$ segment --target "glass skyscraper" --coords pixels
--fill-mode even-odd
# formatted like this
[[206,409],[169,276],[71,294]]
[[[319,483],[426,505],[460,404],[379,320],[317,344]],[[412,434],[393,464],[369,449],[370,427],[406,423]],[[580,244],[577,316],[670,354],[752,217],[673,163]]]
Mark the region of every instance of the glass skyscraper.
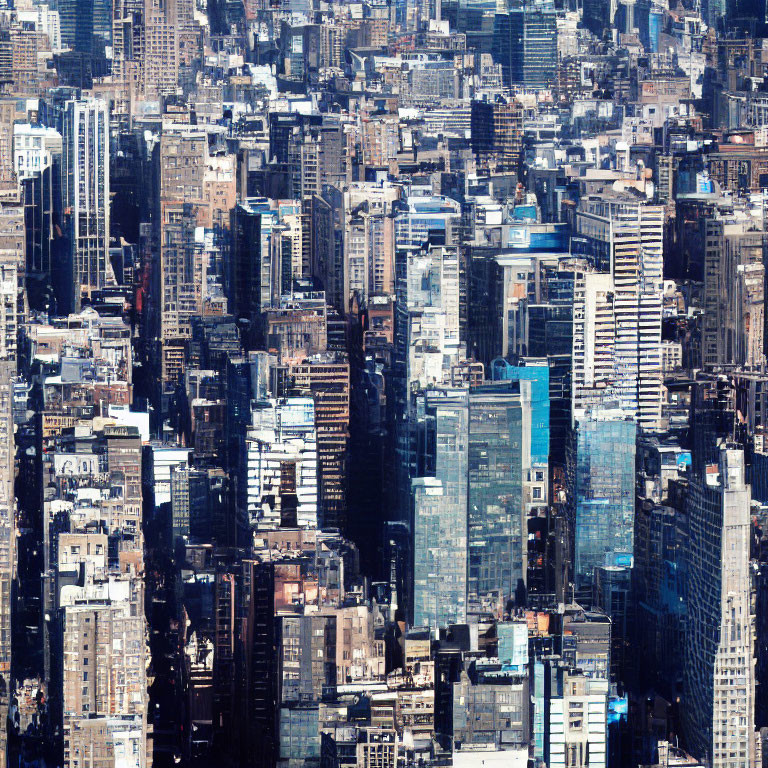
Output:
[[467,475],[468,397],[465,390],[449,394],[443,391],[441,401],[431,404],[429,417],[434,425],[434,477],[415,478],[412,483],[414,545],[413,590],[413,626],[442,626],[466,621],[467,576]]
[[556,10],[551,0],[526,0],[514,6],[506,14],[497,14],[494,33],[494,57],[501,65],[505,85],[518,85],[531,89],[547,89],[554,84],[557,74],[557,39]]
[[525,471],[530,465],[532,411],[529,381],[512,381],[489,384],[469,389],[431,390],[424,395],[423,422],[420,428],[418,465],[426,476],[412,480],[414,548],[413,626],[434,626],[465,621],[468,613],[501,613],[526,577],[527,522],[523,495]]
[[574,575],[577,587],[591,584],[594,568],[611,562],[618,554],[633,554],[635,483],[635,455],[636,423],[621,411],[614,409],[594,409],[585,415],[576,415],[575,455],[570,462],[570,481],[574,503],[575,558]]
[[549,376],[550,372],[548,362],[545,358],[537,359],[526,358],[523,365],[511,365],[502,358],[496,358],[491,365],[491,374],[494,381],[531,381],[531,401],[532,421],[530,454],[532,463],[547,464],[549,455],[550,427],[550,388]]
[[[469,567],[468,588],[470,608],[480,613],[499,608],[503,609],[526,574],[525,543],[527,539],[526,520],[522,491],[524,454],[524,416],[518,383],[487,385],[472,390],[469,401],[468,486],[468,513]],[[525,417],[530,430],[530,412]]]

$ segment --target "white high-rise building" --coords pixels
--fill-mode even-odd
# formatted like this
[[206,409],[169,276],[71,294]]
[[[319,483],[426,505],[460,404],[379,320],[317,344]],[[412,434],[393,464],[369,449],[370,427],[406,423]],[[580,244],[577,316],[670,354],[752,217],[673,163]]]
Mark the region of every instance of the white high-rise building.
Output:
[[82,295],[90,295],[91,291],[105,287],[108,264],[110,229],[109,138],[109,107],[102,99],[71,100],[66,104],[63,119],[62,157],[64,210],[69,217],[73,280],[74,286],[73,306],[77,309]]
[[583,239],[591,241],[598,258],[597,270],[577,272],[574,288],[573,355],[573,410],[582,409],[606,396],[617,399],[621,408],[635,416],[641,428],[652,430],[661,428],[661,387],[662,383],[661,336],[663,281],[663,207],[644,205],[640,202],[588,198],[578,216],[578,230]]
[[62,145],[62,136],[54,129],[46,126],[16,123],[14,127],[14,168],[19,179],[23,179],[45,170],[53,165],[55,157],[61,157]]
[[751,490],[746,483],[743,451],[732,444],[720,448],[719,464],[704,467],[693,476],[688,496],[689,536],[688,579],[689,589],[683,710],[687,748],[712,768],[750,768],[757,763],[754,713],[755,697],[754,618],[752,611],[750,566]]
[[253,529],[271,529],[286,525],[312,528],[317,526],[318,485],[317,480],[317,441],[314,400],[308,397],[291,397],[280,401],[272,400],[255,408],[252,415],[252,425],[248,430],[245,442],[245,463],[247,490],[247,515]]
[[414,249],[401,251],[398,257],[398,289],[396,309],[398,316],[398,344],[405,362],[409,389],[424,388],[436,384],[449,384],[451,367],[466,357],[464,345],[460,338],[460,262],[458,248],[454,246],[435,246],[426,251]]

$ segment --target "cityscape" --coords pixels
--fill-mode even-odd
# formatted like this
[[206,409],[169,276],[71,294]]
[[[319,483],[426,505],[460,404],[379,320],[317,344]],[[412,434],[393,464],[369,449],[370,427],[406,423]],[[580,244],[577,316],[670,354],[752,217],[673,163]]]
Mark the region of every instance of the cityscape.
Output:
[[768,0],[0,0],[0,768],[768,768]]

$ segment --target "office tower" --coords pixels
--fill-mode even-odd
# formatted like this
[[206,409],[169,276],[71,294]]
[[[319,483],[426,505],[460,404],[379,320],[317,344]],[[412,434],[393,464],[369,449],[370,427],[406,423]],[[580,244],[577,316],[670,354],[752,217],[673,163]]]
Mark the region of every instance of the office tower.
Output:
[[[627,673],[630,667],[637,663],[629,657],[632,639],[630,632],[634,627],[634,599],[631,588],[633,558],[628,555],[623,560],[623,564],[615,564],[596,566],[593,572],[593,609],[601,611],[611,620],[611,680],[629,680]],[[621,562],[617,557],[616,561]]]
[[725,0],[702,0],[701,5],[701,10],[702,20],[709,26],[718,30],[725,16],[728,6]]
[[336,686],[336,615],[305,615],[286,615],[278,617],[278,648],[280,673],[279,686],[279,703],[284,704],[303,702],[318,702],[329,689]]
[[589,197],[582,201],[577,217],[577,228],[590,255],[604,272],[581,271],[576,273],[574,285],[572,402],[575,411],[607,396],[618,398],[621,408],[634,415],[642,429],[661,429],[661,345],[663,238],[664,211],[662,207],[644,205],[629,201]]
[[[131,756],[137,766],[146,765],[146,692],[145,621],[141,610],[143,593],[139,580],[112,577],[107,585],[93,587],[89,596],[84,588],[82,595],[62,593],[62,602],[72,600],[61,607],[63,639],[63,660],[64,764],[73,768],[83,761],[104,754]],[[85,545],[87,536],[75,536],[80,542],[71,546]],[[106,551],[106,536],[103,546]]]
[[[0,478],[0,718],[6,724],[13,690],[11,672],[13,597],[13,587],[16,577],[16,535],[15,518],[16,510],[14,488],[15,445],[12,412],[12,380],[15,370],[15,361],[9,361],[7,356],[0,363],[0,466],[2,470]],[[7,766],[7,727],[0,728],[0,766]]]
[[[478,614],[503,612],[526,580],[527,566],[527,516],[523,493],[524,482],[531,471],[531,443],[534,434],[532,427],[531,389],[527,382],[521,382],[518,387],[496,384],[472,388],[469,392],[468,446],[467,450],[468,476],[467,512],[468,518],[468,610]],[[543,496],[544,472],[540,469],[542,482],[538,485],[539,495]]]
[[310,255],[312,276],[317,285],[321,286],[326,294],[328,305],[343,311],[348,300],[344,267],[343,233],[334,226],[334,219],[341,214],[338,209],[324,197],[314,195],[304,202],[304,209],[310,229]]
[[115,92],[114,114],[126,117],[130,111],[131,100],[137,97],[143,86],[144,36],[144,25],[145,0],[114,0],[112,15],[112,76],[118,87]]
[[248,489],[245,514],[252,529],[287,527],[316,527],[318,499],[317,479],[318,459],[314,401],[307,397],[292,397],[281,401],[272,400],[255,406],[253,412],[252,427],[248,429],[238,482],[246,484]]
[[595,567],[613,565],[617,556],[631,556],[633,548],[635,484],[635,444],[637,427],[631,416],[618,409],[594,408],[589,411],[575,413],[575,433],[569,457],[568,479],[574,541],[573,579],[579,587],[591,584]]
[[434,463],[434,477],[415,477],[412,482],[413,526],[413,550],[412,625],[435,627],[466,621],[467,610],[468,534],[467,501],[468,463],[467,440],[469,421],[466,392],[435,402],[434,415],[436,441]]
[[595,392],[612,394],[617,374],[614,358],[616,323],[613,307],[613,282],[609,273],[585,271],[575,273],[573,313],[572,412],[584,406],[584,401]]
[[[16,343],[11,337],[16,334],[14,328],[23,317],[27,304],[24,281],[26,242],[24,196],[23,190],[17,179],[14,163],[14,123],[19,105],[17,101],[2,99],[0,103],[0,264],[4,265],[3,274],[3,302],[6,308],[1,324],[6,350],[15,349]],[[18,295],[15,299],[11,299],[12,282],[16,282]],[[10,309],[15,309],[15,316],[10,313]]]
[[398,355],[404,362],[408,387],[416,383],[421,387],[449,381],[451,367],[466,357],[460,335],[460,260],[458,248],[437,246],[424,250],[413,248],[397,251],[397,289],[395,345]]
[[498,172],[517,172],[522,158],[523,112],[522,104],[516,100],[499,98],[495,101],[473,101],[471,107],[471,147],[481,167],[494,169]]
[[496,15],[494,33],[494,59],[502,65],[502,74],[505,85],[520,86],[530,89],[547,89],[555,86],[557,73],[557,41],[556,10],[551,0],[522,0],[506,13]]
[[60,4],[60,16],[61,38],[62,44],[71,50],[88,54],[92,52],[94,28],[94,8],[92,0],[66,0]]
[[532,415],[530,452],[532,464],[544,469],[545,476],[549,454],[550,432],[550,369],[547,359],[522,358],[519,365],[511,365],[503,359],[494,360],[492,364],[491,377],[493,381],[531,381],[531,411]]
[[592,33],[601,38],[605,29],[610,28],[616,7],[616,0],[584,0],[583,7],[583,24]]
[[716,212],[705,220],[704,285],[704,314],[702,334],[702,362],[706,368],[719,369],[736,365],[749,369],[757,369],[764,365],[764,271],[763,256],[768,240],[759,218],[720,214]]
[[[44,502],[44,555],[46,567],[43,589],[43,609],[50,618],[45,624],[44,656],[52,726],[61,734],[62,764],[73,767],[105,755],[129,758],[137,768],[147,766],[147,655],[144,606],[141,462],[142,449],[139,429],[101,418],[94,422],[81,421],[77,432],[49,434],[51,450],[43,464],[42,480],[48,489]],[[86,358],[64,358],[64,380],[70,379],[80,364],[87,365]],[[88,494],[90,504],[76,506],[77,494]],[[59,416],[64,413],[65,397],[58,402]]]
[[102,289],[106,284],[110,231],[109,142],[109,111],[107,103],[98,99],[67,101],[63,117],[62,154],[63,195],[65,212],[68,216],[71,260],[71,279],[75,292],[71,299],[71,308],[77,310],[83,298],[89,298],[93,291]]
[[0,184],[4,188],[12,185],[15,180],[14,155],[14,145],[13,138],[15,121],[20,117],[17,113],[18,106],[15,98],[1,98],[0,103]]
[[[450,384],[453,367],[467,357],[460,333],[461,274],[459,249],[455,247],[434,246],[424,250],[414,247],[396,251],[396,291],[394,337],[395,369],[392,378],[392,397],[404,413],[412,413],[412,394],[433,385]],[[400,519],[407,519],[411,475],[408,468],[412,460],[410,439],[411,421],[415,416],[394,421],[393,432],[396,455],[396,472],[393,486]],[[424,221],[419,227],[432,226],[431,222]]]
[[[261,253],[262,240],[261,233],[262,214],[251,206],[248,201],[242,201],[231,211],[232,249],[230,259],[230,284],[229,289],[230,311],[240,323],[244,341],[248,349],[257,348],[262,339],[261,316],[262,308],[268,305],[270,275],[263,275]],[[266,281],[266,297],[263,289]]]
[[648,676],[660,694],[670,701],[679,694],[679,682],[684,665],[684,641],[687,623],[685,551],[688,532],[687,517],[683,509],[653,503],[650,499],[639,496],[636,508],[632,598],[636,614],[637,640],[634,646],[648,669]]
[[213,722],[212,723],[214,747],[223,753],[236,753],[238,732],[235,716],[235,694],[237,683],[236,658],[237,624],[236,620],[237,602],[237,580],[235,574],[227,571],[220,571],[215,574],[214,601],[214,651],[212,705]]
[[164,207],[164,219],[162,223],[164,238],[161,248],[162,271],[159,278],[161,285],[161,301],[160,318],[162,351],[161,366],[161,376],[168,390],[175,388],[184,369],[185,342],[191,335],[190,321],[197,308],[195,299],[197,290],[195,262],[196,248],[195,239],[196,217],[191,203]]
[[687,502],[689,520],[688,555],[688,613],[684,675],[683,717],[687,748],[697,757],[715,768],[751,767],[757,763],[754,714],[755,700],[754,620],[751,595],[750,556],[750,488],[745,481],[744,453],[732,443],[719,446],[718,464],[708,464],[706,456],[694,457],[694,469]]
[[[414,540],[414,625],[438,626],[465,616],[502,615],[525,583],[527,568],[527,501],[531,492],[532,388],[529,381],[490,384],[466,389],[427,391],[416,408],[423,417],[416,440],[420,447],[416,462],[417,477],[412,480]],[[535,486],[542,497],[546,496],[544,472]]]
[[180,24],[175,11],[188,5],[182,2],[164,4],[158,0],[145,0],[143,7],[143,44],[138,53],[134,51],[131,58],[138,59],[140,70],[141,93],[147,98],[156,98],[175,93],[178,86],[181,54],[180,41]]
[[609,617],[595,610],[586,611],[577,603],[566,605],[562,617],[562,655],[567,664],[591,678],[610,680],[611,624]]
[[27,296],[22,276],[25,270],[25,250],[26,234],[24,226],[24,210],[21,186],[13,185],[0,190],[0,301],[4,313],[0,322],[1,345],[6,359],[15,360],[17,348],[19,325],[25,318],[27,306]]
[[364,305],[368,304],[370,297],[380,294],[391,294],[394,290],[395,246],[395,229],[392,214],[396,202],[400,197],[400,189],[390,184],[356,183],[346,188],[343,193],[344,239],[343,243],[345,263],[344,274],[345,284],[345,308],[354,296]]
[[[227,363],[225,389],[227,413],[226,418],[226,430],[229,447],[228,451],[227,468],[233,476],[240,460],[240,446],[251,420],[252,403],[264,402],[269,398],[271,373],[275,360],[264,352],[250,352],[247,357],[230,359]],[[245,489],[238,484],[235,490],[238,500],[236,504],[239,510],[245,509]]]
[[427,245],[455,245],[458,237],[458,228],[461,211],[460,204],[451,198],[439,196],[412,196],[404,199],[402,206],[398,209],[395,221],[395,233],[396,247],[399,249],[412,247],[421,248]]
[[359,137],[362,144],[362,154],[356,157],[356,168],[353,164],[353,179],[365,178],[371,175],[377,175],[381,172],[388,172],[397,167],[399,147],[400,143],[398,121],[392,116],[386,115],[368,120],[361,125],[359,131]]
[[[299,283],[305,284],[312,279],[312,256],[315,234],[307,230],[311,217],[298,202],[260,198],[247,198],[238,205],[231,215],[231,224],[239,228],[233,232],[233,252],[228,271],[229,298],[243,322],[248,311],[252,314],[281,306],[281,302],[293,295]],[[244,302],[260,302],[248,310]],[[246,286],[239,286],[234,281],[239,279],[246,281]],[[241,293],[250,284],[250,296]]]
[[663,9],[654,3],[649,10],[649,19],[648,23],[649,31],[649,48],[652,53],[658,53],[661,48],[660,35],[663,29],[664,19]]
[[105,76],[108,72],[107,54],[110,49],[112,34],[112,3],[108,0],[63,0],[57,5],[60,19],[61,44],[65,49],[59,53],[60,73],[63,80],[79,87],[90,87],[93,76]]
[[59,178],[61,166],[62,137],[55,129],[29,124],[15,124],[14,129],[14,160],[17,176],[22,187],[26,241],[26,263],[25,276],[29,306],[33,309],[42,309],[50,305],[51,300],[53,256],[56,252],[55,239],[55,224],[58,220],[60,203],[59,198]]
[[[325,186],[331,184],[339,188],[343,187],[347,180],[346,144],[343,124],[333,116],[324,116],[321,125],[311,124],[301,145],[300,163],[301,199],[305,200],[313,195],[321,195]],[[325,26],[321,28],[321,33],[329,28]]]
[[163,132],[155,155],[160,182],[155,223],[160,241],[158,269],[154,271],[157,306],[152,307],[158,324],[159,350],[159,372],[165,396],[173,391],[184,369],[186,345],[191,337],[191,320],[193,316],[204,315],[202,280],[207,268],[205,238],[200,228],[225,228],[229,226],[229,210],[235,206],[235,177],[233,156],[209,157],[207,136],[203,131],[180,129]]
[[212,469],[195,469],[181,464],[171,468],[171,516],[174,539],[180,538],[204,540],[212,535],[223,543],[227,538],[216,534],[222,529],[221,511],[217,502],[215,490],[215,478],[219,473]]
[[18,305],[19,299],[19,283],[17,266],[13,264],[0,264],[0,311],[3,315],[0,319],[0,360],[15,361],[17,356],[18,340],[18,321],[20,309]]
[[243,604],[244,628],[241,640],[246,668],[242,683],[244,704],[242,714],[242,721],[245,725],[244,746],[250,765],[267,768],[273,764],[278,736],[276,732],[276,711],[278,692],[278,659],[275,650],[276,625],[275,608],[275,577],[274,564],[244,561],[242,565],[243,575]]
[[[269,158],[287,173],[287,198],[300,200],[311,195],[320,195],[323,191],[323,185],[333,183],[340,186],[346,181],[344,142],[340,125],[331,118],[322,118],[318,115],[304,115],[297,113],[271,113],[269,121]],[[299,47],[289,52],[285,62],[292,73],[296,72],[299,80],[304,79],[305,53],[315,59],[318,54],[303,50],[305,31],[311,28],[306,27],[286,28],[285,40],[292,39]],[[312,39],[311,43],[316,46],[316,40]]]
[[104,55],[104,47],[111,45],[112,35],[112,4],[107,0],[62,0],[58,6],[60,21],[61,44],[75,52],[91,55]]
[[303,215],[298,205],[291,201],[271,201],[265,198],[247,198],[234,207],[230,215],[232,242],[228,273],[228,296],[231,311],[238,320],[244,333],[244,342],[249,350],[263,345],[266,332],[262,314],[269,309],[280,307],[282,296],[290,296],[293,292],[295,280],[308,277],[309,267],[304,266]]
[[302,363],[292,366],[290,371],[295,389],[298,393],[311,396],[314,401],[317,438],[319,523],[320,527],[345,529],[347,516],[349,427],[350,419],[350,367],[345,355],[328,353],[305,359]]

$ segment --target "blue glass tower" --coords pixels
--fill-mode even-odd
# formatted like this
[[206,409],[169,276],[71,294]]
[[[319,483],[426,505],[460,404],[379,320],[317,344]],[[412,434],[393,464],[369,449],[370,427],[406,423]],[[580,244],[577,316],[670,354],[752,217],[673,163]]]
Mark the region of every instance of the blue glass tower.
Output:
[[614,561],[617,555],[633,553],[634,530],[636,423],[619,410],[594,410],[587,415],[576,417],[575,455],[570,462],[571,497],[575,506],[574,522],[575,540],[574,574],[577,587],[591,584],[594,568]]
[[549,367],[547,359],[525,359],[521,365],[512,365],[502,358],[497,358],[491,362],[491,376],[493,381],[531,381],[531,464],[544,464],[548,463],[550,434],[550,394]]

